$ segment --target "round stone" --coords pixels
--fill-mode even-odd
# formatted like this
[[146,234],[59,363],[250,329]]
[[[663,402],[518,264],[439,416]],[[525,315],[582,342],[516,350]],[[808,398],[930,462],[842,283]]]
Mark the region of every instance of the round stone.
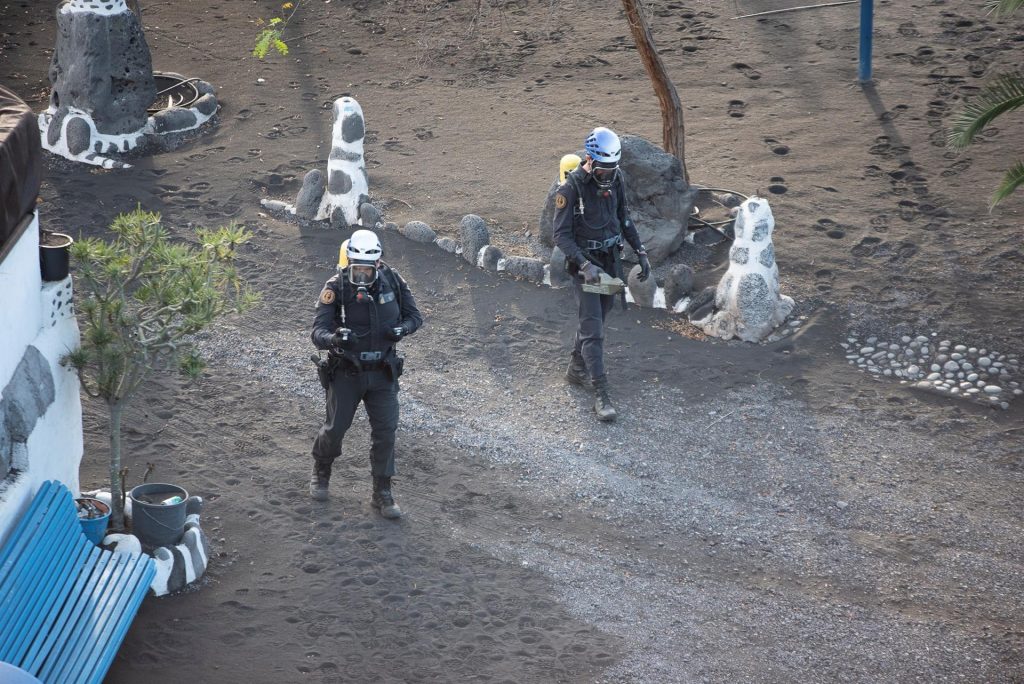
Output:
[[935,372],[937,372],[941,370],[941,366],[937,364],[931,364],[930,369],[930,371]]
[[977,373],[971,373],[967,375],[966,380],[973,383],[977,381],[979,377]]
[[936,357],[936,361],[941,364],[945,363],[950,360],[949,359],[948,355],[944,354],[940,354]]
[[900,350],[900,346],[894,343],[892,343],[888,345],[889,350],[894,352]]
[[991,395],[998,394],[1002,392],[1002,388],[997,385],[987,385],[983,388],[985,393]]
[[946,361],[944,365],[943,364],[943,369],[948,372],[954,372],[959,370],[959,365],[954,361]]
[[1020,396],[1024,394],[1024,390],[1017,388],[1013,390],[1013,394],[1016,396]]
[[980,393],[980,390],[972,387],[965,392],[968,394],[975,395]]
[[941,377],[939,373],[935,372],[929,374],[926,379],[930,381],[938,381]]
[[963,359],[963,354],[954,352],[950,357],[952,360],[959,361]]
[[968,353],[971,354],[977,354],[978,350],[976,347],[971,347],[968,349]]
[[1001,409],[1006,410],[1009,408],[1009,403],[1004,401],[999,404]]
[[905,335],[901,337],[901,342],[905,344],[910,343],[913,339],[909,336]]
[[908,375],[912,377],[916,377],[920,372],[920,368],[916,365],[912,365],[907,368]]
[[883,375],[887,376],[891,376],[892,374],[892,370],[888,369],[886,369],[883,371]]
[[867,337],[866,344],[869,345],[874,345],[878,340],[877,336],[872,336],[868,338]]
[[954,351],[962,353],[963,352],[967,351],[967,347],[966,346],[961,344],[962,345],[957,345],[954,347]]
[[919,344],[923,344],[929,342],[929,338],[926,336],[921,335],[916,337],[914,341],[918,343]]
[[940,346],[944,346],[947,347],[951,346],[952,342],[948,340],[944,340],[939,342]]
[[871,346],[865,346],[859,349],[859,353],[862,355],[866,355],[874,353],[875,348]]
[[965,361],[961,364],[961,368],[965,371],[969,371],[973,370],[974,366],[969,362]]

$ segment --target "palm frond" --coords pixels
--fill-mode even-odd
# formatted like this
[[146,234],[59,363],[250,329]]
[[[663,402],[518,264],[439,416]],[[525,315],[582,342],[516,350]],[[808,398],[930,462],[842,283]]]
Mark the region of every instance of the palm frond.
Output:
[[993,195],[990,206],[990,210],[995,207],[998,203],[1005,199],[1024,183],[1024,162],[1019,162],[1006,172],[1002,182]]
[[954,117],[947,143],[951,147],[958,150],[965,148],[977,134],[996,118],[1005,113],[1024,106],[1024,78],[1016,74],[1003,74],[983,89],[979,94],[968,101],[961,112]]
[[985,7],[987,13],[992,14],[997,18],[1005,18],[1022,7],[1024,7],[1024,0],[986,0]]

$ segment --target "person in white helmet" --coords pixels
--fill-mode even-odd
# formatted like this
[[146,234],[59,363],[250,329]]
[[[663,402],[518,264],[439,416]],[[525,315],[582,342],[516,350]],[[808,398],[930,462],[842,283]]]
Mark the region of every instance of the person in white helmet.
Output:
[[620,256],[624,239],[636,251],[641,268],[640,281],[650,278],[651,266],[638,232],[630,217],[626,200],[624,182],[618,166],[621,155],[619,136],[606,127],[597,127],[587,136],[584,146],[586,156],[580,165],[568,175],[556,192],[553,225],[553,240],[565,255],[567,269],[574,278],[574,291],[577,297],[579,322],[566,376],[568,382],[593,389],[595,393],[594,411],[600,421],[613,421],[617,413],[609,395],[609,386],[603,359],[604,322],[614,302],[614,296],[582,291],[582,283],[599,283],[601,271],[624,280]]
[[370,465],[373,484],[371,503],[385,518],[398,518],[402,513],[391,492],[391,479],[395,472],[394,446],[399,414],[398,393],[403,361],[396,353],[396,344],[422,326],[422,317],[407,285],[400,275],[381,260],[382,248],[377,235],[370,230],[355,230],[345,247],[346,264],[339,264],[339,273],[326,282],[318,300],[312,338],[315,347],[329,352],[328,360],[321,365],[321,382],[325,385],[327,405],[326,419],[313,444],[313,472],[309,487],[311,496],[318,501],[326,501],[333,462],[341,454],[342,442],[360,402],[364,405],[370,423],[371,435]]

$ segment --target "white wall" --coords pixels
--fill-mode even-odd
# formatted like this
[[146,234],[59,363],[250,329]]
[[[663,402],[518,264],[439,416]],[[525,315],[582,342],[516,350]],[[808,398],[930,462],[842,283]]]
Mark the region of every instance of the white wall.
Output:
[[53,479],[63,482],[76,495],[79,491],[78,472],[83,450],[82,417],[77,374],[60,365],[60,359],[79,344],[79,333],[73,310],[71,279],[56,283],[42,283],[39,271],[38,240],[38,222],[37,218],[0,265],[0,392],[6,387],[29,345],[35,346],[48,361],[54,383],[55,399],[38,421],[27,442],[27,452],[17,465],[22,470],[16,479],[0,480],[0,545],[16,524],[43,481]]
[[42,314],[39,306],[39,292],[42,284],[39,265],[39,254],[38,215],[30,225],[4,260],[0,264],[0,392],[7,385],[22,358],[24,351],[40,331]]

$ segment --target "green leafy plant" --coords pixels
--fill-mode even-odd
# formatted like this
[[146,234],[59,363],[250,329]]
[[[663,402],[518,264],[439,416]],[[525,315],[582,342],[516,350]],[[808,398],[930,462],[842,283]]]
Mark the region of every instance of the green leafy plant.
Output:
[[252,54],[260,60],[264,59],[272,46],[280,55],[285,56],[290,52],[288,46],[283,39],[283,34],[289,22],[297,10],[299,2],[287,2],[282,5],[282,10],[291,12],[286,19],[275,17],[267,21],[261,19],[257,20],[258,25],[263,26],[257,35],[256,42]]
[[110,228],[117,235],[111,243],[94,237],[76,241],[70,250],[75,267],[78,316],[81,329],[81,346],[66,356],[65,361],[77,371],[85,394],[105,401],[109,412],[110,475],[112,500],[111,527],[123,530],[123,472],[121,466],[121,425],[124,409],[154,371],[176,370],[194,379],[204,367],[194,345],[192,336],[223,315],[248,309],[259,299],[240,278],[235,263],[236,249],[252,237],[241,225],[196,230],[197,244],[173,239],[162,225],[160,215],[139,209],[116,217]]
[[[1001,74],[976,96],[967,102],[963,110],[954,117],[947,143],[954,150],[963,150],[994,120],[1004,114],[1024,106],[1024,78],[1019,74]],[[990,210],[1013,193],[1019,187],[1024,184],[1024,161],[1014,164],[1006,173],[991,199]],[[988,11],[998,17],[1006,17],[1024,6],[1024,0],[987,0],[985,6]]]

